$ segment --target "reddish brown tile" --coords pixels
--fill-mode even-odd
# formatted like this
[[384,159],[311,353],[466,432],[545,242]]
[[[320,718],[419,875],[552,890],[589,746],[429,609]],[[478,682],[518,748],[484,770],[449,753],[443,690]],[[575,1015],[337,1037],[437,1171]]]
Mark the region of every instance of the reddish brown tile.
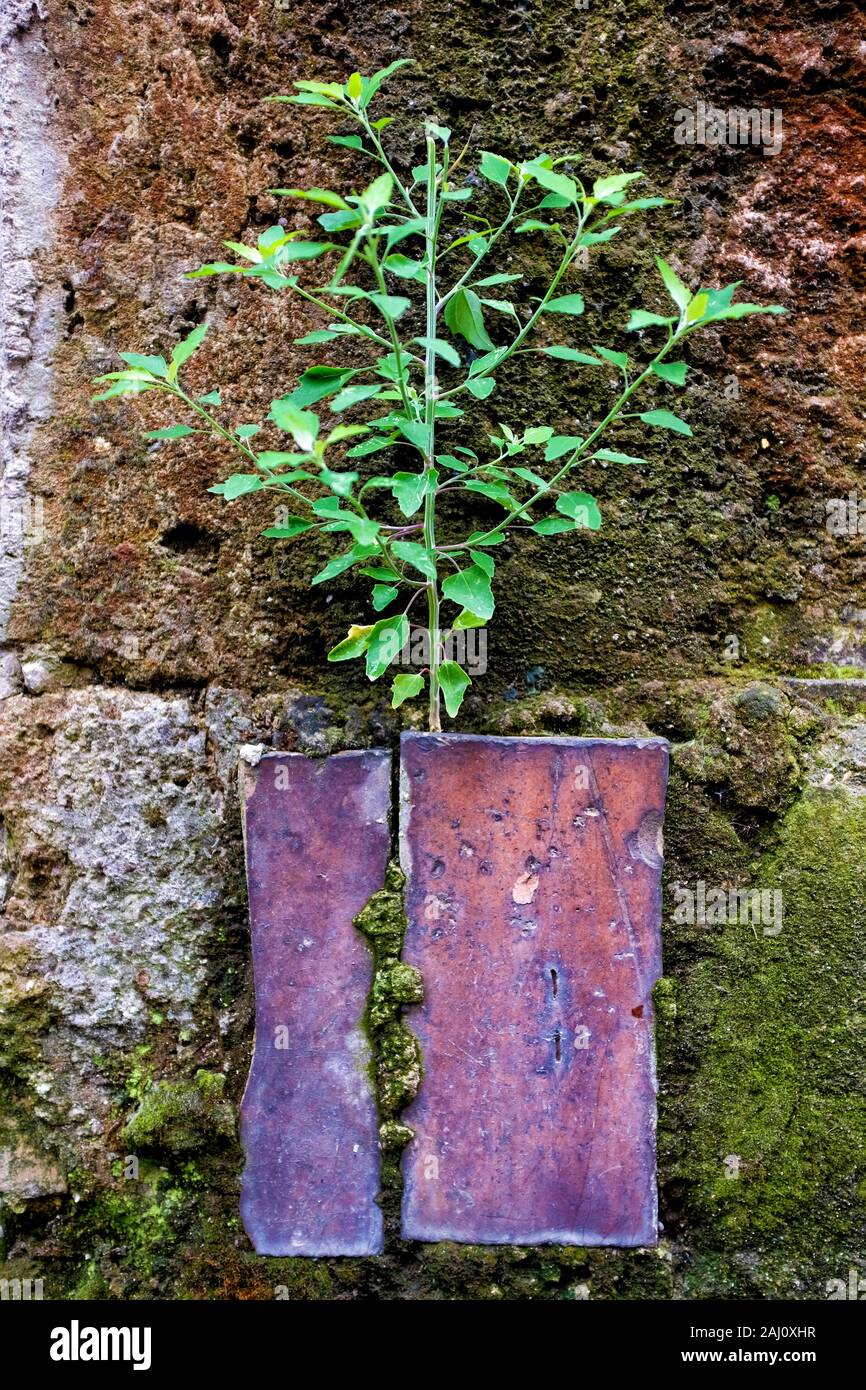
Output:
[[256,995],[255,1055],[242,1105],[242,1134],[246,1155],[241,1204],[243,1223],[258,1253],[292,1255],[365,1255],[382,1250],[382,1215],[375,1201],[380,1186],[377,1114],[368,1074],[369,1050],[360,1025],[371,982],[371,960],[351,920],[383,883],[389,851],[390,754],[375,750],[340,754],[316,760],[295,754],[267,754],[254,769],[243,766],[242,787]]
[[420,1095],[403,1117],[416,1133],[404,1156],[403,1234],[408,1238],[493,1243],[653,1244],[657,1240],[652,986],[660,972],[660,841],[668,758],[665,742],[404,734],[402,741],[401,852],[407,883],[409,927],[403,957],[423,973],[426,1000],[407,1019],[423,1045],[424,1075]]

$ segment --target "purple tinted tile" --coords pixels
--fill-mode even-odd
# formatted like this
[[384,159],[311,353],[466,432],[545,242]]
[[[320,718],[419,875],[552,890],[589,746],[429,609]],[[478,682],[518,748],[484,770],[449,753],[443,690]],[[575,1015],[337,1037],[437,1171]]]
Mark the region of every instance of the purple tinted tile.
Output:
[[407,1019],[421,1041],[425,1075],[418,1098],[403,1115],[417,1135],[404,1154],[403,1235],[415,1239],[518,1244],[647,1245],[656,1243],[655,1090],[651,989],[660,972],[660,844],[668,755],[664,741],[494,738],[404,734],[401,753],[401,843],[409,922],[403,957],[423,973],[426,1000]]
[[368,1074],[369,1050],[361,1025],[371,980],[371,959],[351,920],[383,885],[389,852],[390,754],[377,750],[339,754],[316,760],[296,754],[266,754],[254,769],[243,765],[242,792],[256,996],[256,1029],[253,1061],[240,1113],[246,1164],[242,1181],[241,1210],[245,1229],[260,1255],[365,1255],[382,1251],[382,1214],[375,1200],[380,1184],[377,1110]]

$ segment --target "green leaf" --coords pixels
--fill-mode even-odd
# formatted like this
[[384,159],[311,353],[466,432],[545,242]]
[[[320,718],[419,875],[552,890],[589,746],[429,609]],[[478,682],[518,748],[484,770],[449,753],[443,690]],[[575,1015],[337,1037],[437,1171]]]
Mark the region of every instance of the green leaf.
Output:
[[390,583],[395,584],[399,582],[400,576],[393,572],[393,570],[379,566],[361,568],[360,573],[364,576]]
[[326,329],[322,330],[316,330],[309,333],[300,338],[294,340],[295,345],[311,345],[329,342],[336,340],[339,336],[337,332],[331,329]]
[[369,426],[362,424],[342,424],[334,427],[328,434],[326,438],[326,444],[330,445],[339,442],[352,438],[356,438],[362,434],[367,434],[369,430]]
[[684,386],[688,369],[688,365],[684,362],[655,362],[650,365],[653,373],[663,380],[678,386]]
[[522,276],[515,274],[498,273],[477,281],[472,282],[475,287],[484,288],[520,281]]
[[[272,470],[288,463],[305,462],[306,455],[293,452],[279,451],[263,451],[257,454],[257,461],[261,467],[267,470]],[[297,468],[287,475],[280,475],[286,481],[293,481],[299,479],[311,479],[314,475],[304,469]]]
[[558,518],[550,517],[538,522],[533,525],[530,529],[538,534],[545,536],[559,534],[576,529],[573,522],[563,517]]
[[471,377],[466,380],[465,385],[466,389],[477,399],[482,400],[488,398],[492,393],[495,388],[496,384],[495,380],[491,377]]
[[341,504],[339,498],[335,496],[327,496],[329,497],[318,498],[312,503],[312,507],[317,516],[331,518],[341,513]]
[[561,313],[578,316],[584,313],[585,303],[583,297],[578,294],[571,294],[550,299],[544,306],[543,313]]
[[686,324],[692,324],[697,323],[703,316],[709,305],[709,295],[705,292],[698,292],[691,300],[686,310]]
[[676,200],[653,196],[632,200],[613,209],[606,214],[606,219],[642,210],[646,210],[662,206],[674,205]]
[[479,531],[471,534],[468,538],[467,543],[471,545],[490,547],[501,544],[506,540],[506,534],[502,532],[492,535],[487,531]]
[[363,92],[360,103],[361,108],[365,109],[370,103],[383,83],[395,72],[404,66],[414,63],[413,59],[404,57],[396,60],[367,78],[363,78]]
[[352,385],[345,388],[338,393],[330,403],[330,411],[338,413],[362,402],[378,395],[382,388],[378,383],[373,385]]
[[[350,496],[354,485],[358,481],[359,473],[350,471],[342,472],[336,472],[326,468],[322,468],[319,475],[320,481],[339,497],[344,498]],[[365,544],[373,539],[373,534],[365,530],[363,534],[356,533],[356,527],[363,525],[363,519],[352,514],[347,520],[347,528],[353,531],[356,539]],[[377,530],[379,523],[374,523]]]
[[481,375],[493,370],[507,353],[507,348],[500,347],[483,354],[472,362],[469,367],[469,375]]
[[424,676],[419,674],[400,674],[395,677],[392,684],[392,708],[399,708],[405,701],[418,695],[424,687]]
[[281,245],[264,261],[259,265],[254,265],[243,270],[244,276],[256,276],[276,265],[311,259],[334,249],[333,243],[304,242],[292,241]]
[[429,346],[435,354],[441,357],[451,365],[457,367],[461,366],[461,358],[455,348],[447,341],[437,338],[418,337],[411,341],[427,350]]
[[361,98],[363,91],[363,80],[359,72],[353,72],[346,83],[345,92],[352,101],[357,103]]
[[597,345],[593,345],[595,351],[605,360],[616,366],[622,371],[626,371],[628,367],[628,358],[627,354],[619,352]]
[[494,345],[488,335],[485,327],[480,299],[471,289],[461,288],[447,300],[444,310],[444,319],[451,332],[463,337],[473,347],[479,349],[493,349]]
[[312,528],[313,523],[308,522],[294,516],[289,516],[284,524],[268,528],[261,533],[262,536],[270,538],[288,539],[300,534]]
[[439,668],[440,684],[447,712],[453,719],[458,713],[466,690],[471,683],[470,678],[455,661],[444,661]]
[[362,138],[357,135],[328,135],[326,137],[330,142],[340,146],[356,150],[363,150],[364,146]]
[[374,584],[372,595],[372,605],[375,611],[380,611],[388,606],[399,593],[399,589],[393,585],[381,583]]
[[180,424],[147,432],[142,436],[146,439],[155,440],[172,440],[181,438],[200,432],[187,425],[183,424]]
[[554,461],[569,453],[574,452],[583,442],[582,438],[569,436],[555,436],[548,441],[544,456],[545,461]]
[[301,409],[337,392],[350,381],[355,372],[350,369],[342,369],[326,366],[315,366],[304,372],[298,385],[287,399],[296,407]]
[[363,545],[355,544],[352,549],[334,558],[318,573],[310,581],[310,585],[317,585],[339,575],[359,561],[370,558],[379,553],[378,545]]
[[343,197],[331,191],[318,188],[306,190],[295,188],[275,188],[265,190],[269,195],[291,197],[323,204],[337,209],[346,210],[348,205]]
[[96,395],[92,398],[94,402],[101,401],[121,396],[136,394],[147,391],[157,389],[155,385],[149,379],[125,377],[117,380],[105,391]]
[[436,579],[437,575],[436,566],[423,545],[414,542],[404,541],[397,541],[392,543],[390,549],[397,558],[401,559],[424,575],[427,579]]
[[265,100],[308,106],[324,107],[339,110],[340,106],[335,102],[311,92],[301,92],[295,95],[270,97]]
[[683,314],[686,309],[692,297],[688,288],[679,278],[671,266],[658,255],[655,259],[655,263],[667,291],[671,298]]
[[214,390],[197,398],[199,404],[206,405],[219,406],[222,404],[221,393],[219,389]]
[[549,426],[541,426],[537,427],[530,427],[524,432],[523,439],[523,443],[527,445],[536,445],[541,443],[545,443],[553,436],[553,429]]
[[[249,262],[256,264],[260,263],[262,259],[261,251],[256,248],[251,247],[244,243],[228,240],[223,243],[228,249],[232,250],[238,255]],[[284,234],[282,228],[277,228],[280,239],[284,239]]]
[[313,449],[319,430],[319,419],[314,413],[301,410],[288,398],[271,401],[269,417],[279,429],[290,433],[300,449],[307,453]]
[[377,177],[362,194],[359,200],[359,205],[368,221],[372,221],[378,212],[382,211],[390,201],[393,188],[393,177],[386,172]]
[[262,489],[265,485],[264,481],[259,474],[234,474],[228,478],[223,486],[223,496],[228,500],[233,500],[248,493]]
[[537,231],[546,232],[550,232],[555,230],[555,226],[551,224],[530,217],[518,225],[515,229],[515,234],[524,234]]
[[579,245],[583,246],[590,246],[608,242],[622,231],[622,227],[613,227],[600,232],[587,231],[581,236]]
[[229,273],[238,273],[239,267],[230,263],[224,262],[216,262],[202,265],[195,270],[185,273],[185,278],[202,278]]
[[568,204],[576,204],[579,197],[577,187],[573,180],[564,175],[557,173],[534,160],[532,163],[522,166],[523,171],[531,176],[543,187],[553,193],[567,200]]
[[177,369],[194,354],[203,341],[208,330],[208,324],[202,324],[197,327],[184,339],[175,346],[172,352],[172,363]]
[[480,494],[497,503],[510,512],[518,509],[518,503],[506,487],[499,483],[472,480],[464,484],[466,490]]
[[505,187],[513,167],[509,160],[488,151],[481,151],[480,171],[483,177],[490,182]]
[[712,322],[722,320],[737,320],[752,314],[786,314],[790,311],[784,306],[777,304],[762,306],[745,302],[732,304],[714,311],[712,297],[710,295],[710,302],[704,314],[704,322]]
[[381,620],[375,624],[371,632],[367,648],[366,671],[368,678],[372,681],[378,679],[398,656],[400,652],[409,640],[410,628],[409,620],[404,613],[394,617]]
[[[293,84],[298,90],[326,96],[339,100],[343,95],[343,87],[337,83],[325,83],[309,80],[295,80]],[[280,98],[266,98],[266,100],[280,100]]]
[[398,440],[378,435],[374,435],[347,451],[346,458],[364,457],[392,446]]
[[593,454],[592,458],[597,460],[629,465],[646,465],[646,460],[642,458],[604,449],[600,449]]
[[425,422],[400,419],[396,422],[400,431],[408,441],[424,454],[429,454],[431,429]]
[[403,296],[386,295],[373,291],[366,296],[385,317],[395,321],[401,317],[411,305],[411,300]]
[[437,454],[436,461],[442,466],[457,472],[464,473],[469,471],[470,465],[452,455],[446,454]]
[[263,425],[256,423],[236,425],[235,433],[238,437],[244,440],[248,440],[261,431]]
[[556,501],[556,509],[564,515],[572,519],[576,527],[584,527],[597,531],[603,523],[596,499],[584,492],[570,492],[561,495]]
[[532,470],[524,467],[515,467],[510,471],[516,476],[527,482],[531,483],[536,489],[548,489],[548,482],[540,475]]
[[323,530],[327,532],[349,532],[355,542],[361,545],[371,545],[376,541],[381,528],[379,523],[368,518],[359,516],[352,512],[340,511],[338,519],[323,526]]
[[362,219],[359,213],[352,209],[343,209],[332,212],[322,214],[316,219],[327,232],[337,232],[356,228],[362,226]]
[[632,332],[651,326],[661,325],[666,326],[671,324],[674,320],[642,309],[633,309],[631,313],[629,320],[626,326],[626,331]]
[[617,195],[633,181],[645,177],[641,172],[615,174],[599,179],[593,184],[592,197],[598,201],[608,201],[612,195]]
[[465,608],[457,617],[452,625],[452,630],[458,631],[481,627],[485,626],[486,620],[473,613]]
[[382,263],[384,269],[400,278],[415,280],[423,280],[425,273],[422,263],[399,253],[387,255]]
[[[397,472],[391,480],[393,494],[403,515],[409,517],[415,514],[421,507],[427,490],[428,473],[415,474],[406,472]],[[436,477],[435,470],[432,477]]]
[[409,219],[403,223],[386,228],[380,227],[380,231],[387,230],[387,247],[389,251],[398,243],[412,235],[423,235],[426,228],[426,223],[423,217]]
[[152,375],[159,378],[166,378],[168,370],[168,365],[162,356],[146,355],[134,353],[120,353],[119,357],[131,367],[138,368],[148,372]]
[[489,576],[480,565],[474,564],[466,569],[450,575],[443,581],[442,590],[444,597],[480,616],[486,620],[492,616],[494,609],[494,600]]
[[357,626],[350,630],[350,634],[327,653],[328,662],[340,662],[360,657],[366,652],[374,626],[369,624],[368,626]]
[[469,554],[474,564],[480,567],[487,574],[488,578],[492,579],[495,571],[495,562],[493,558],[481,551],[470,550]]
[[660,409],[641,413],[639,417],[643,422],[652,426],[663,428],[687,436],[692,436],[693,432],[690,426],[684,421],[667,410]]
[[600,360],[596,357],[565,346],[554,345],[541,349],[545,354],[556,359],[575,362],[590,365],[601,365]]

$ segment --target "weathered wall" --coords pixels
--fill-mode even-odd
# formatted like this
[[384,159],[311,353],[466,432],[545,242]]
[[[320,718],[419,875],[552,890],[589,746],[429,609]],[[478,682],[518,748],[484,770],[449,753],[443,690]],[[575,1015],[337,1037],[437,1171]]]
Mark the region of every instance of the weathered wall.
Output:
[[[821,1297],[827,1280],[866,1267],[866,1082],[864,1042],[866,712],[862,538],[827,534],[825,502],[859,487],[863,462],[864,18],[848,3],[681,4],[548,1],[379,6],[259,0],[31,5],[7,0],[2,52],[8,109],[0,146],[12,196],[3,222],[4,462],[0,613],[7,617],[0,726],[4,907],[0,928],[0,1182],[7,1275],[42,1275],[52,1295],[272,1297],[277,1285],[298,1297]],[[642,165],[657,189],[683,200],[600,253],[585,281],[589,337],[649,292],[652,250],[671,252],[694,282],[742,278],[749,297],[788,304],[792,318],[747,322],[698,339],[685,407],[697,437],[658,444],[645,471],[586,476],[606,506],[601,533],[504,547],[488,672],[467,702],[465,726],[485,731],[650,732],[671,738],[664,984],[659,988],[663,1242],[655,1252],[518,1251],[391,1244],[381,1260],[317,1262],[257,1260],[238,1227],[235,1111],[251,1052],[251,989],[234,763],[243,741],[318,752],[393,738],[400,725],[377,688],[360,690],[323,656],[358,610],[351,580],[308,591],[318,554],[261,541],[262,510],[253,499],[225,507],[206,492],[222,461],[195,443],[151,448],[139,440],[145,411],[89,404],[88,382],[120,349],[161,350],[206,317],[214,328],[194,367],[203,390],[219,381],[238,412],[266,404],[312,356],[289,348],[303,318],[262,286],[183,280],[182,273],[276,215],[266,186],[339,182],[351,159],[324,142],[326,119],[259,100],[301,76],[340,77],[407,52],[419,61],[396,88],[403,103],[516,156],[579,147],[593,167]],[[786,916],[778,937],[744,925],[690,926],[673,919],[673,884],[780,888]],[[674,113],[697,101],[782,109],[782,151],[676,144]],[[577,432],[604,388],[514,375],[496,398],[501,416]],[[34,500],[26,535],[14,526],[25,482]],[[521,245],[513,262],[532,278],[537,247]]]

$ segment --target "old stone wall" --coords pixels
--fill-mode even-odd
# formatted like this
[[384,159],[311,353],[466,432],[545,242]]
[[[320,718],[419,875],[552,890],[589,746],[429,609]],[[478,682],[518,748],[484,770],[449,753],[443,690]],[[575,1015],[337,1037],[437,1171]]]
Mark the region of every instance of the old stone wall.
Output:
[[[43,1277],[50,1296],[443,1298],[822,1297],[828,1280],[866,1271],[866,681],[864,547],[855,519],[864,462],[864,14],[844,0],[736,4],[541,0],[415,0],[403,5],[201,0],[2,0],[2,398],[0,745],[0,1194],[4,1277]],[[599,252],[579,286],[587,301],[586,336],[609,342],[627,309],[653,296],[652,253],[662,250],[693,284],[741,279],[749,299],[784,302],[792,315],[724,326],[693,343],[691,386],[682,401],[696,437],[653,440],[647,469],[586,473],[606,515],[602,532],[502,546],[488,670],[466,701],[464,727],[484,732],[653,733],[672,740],[664,928],[665,977],[658,989],[662,1243],[653,1251],[524,1250],[405,1244],[394,1238],[394,1187],[385,1201],[393,1236],[375,1260],[277,1261],[254,1257],[239,1226],[236,1109],[252,1050],[251,985],[235,763],[243,742],[315,753],[394,740],[401,725],[382,691],[323,658],[359,611],[351,579],[309,590],[325,548],[271,544],[255,497],[226,506],[206,490],[226,466],[216,447],[147,444],[141,430],[164,422],[141,404],[91,404],[89,382],[124,350],[162,351],[201,321],[212,325],[192,378],[254,419],[315,355],[290,343],[310,322],[297,306],[253,283],[183,279],[183,273],[286,212],[264,189],[352,182],[352,154],[327,144],[328,114],[262,102],[300,77],[343,78],[406,54],[417,61],[393,86],[392,109],[435,118],[515,158],[580,148],[592,173],[641,166],[654,190],[680,200]],[[495,396],[500,418],[578,433],[606,389],[566,374],[531,377],[517,369]],[[700,103],[781,113],[782,148],[677,143],[677,114]],[[779,933],[742,921],[690,921],[678,907],[696,886],[781,891],[785,915]],[[851,534],[829,534],[826,502],[855,494]],[[533,292],[545,269],[527,241],[508,252]]]

